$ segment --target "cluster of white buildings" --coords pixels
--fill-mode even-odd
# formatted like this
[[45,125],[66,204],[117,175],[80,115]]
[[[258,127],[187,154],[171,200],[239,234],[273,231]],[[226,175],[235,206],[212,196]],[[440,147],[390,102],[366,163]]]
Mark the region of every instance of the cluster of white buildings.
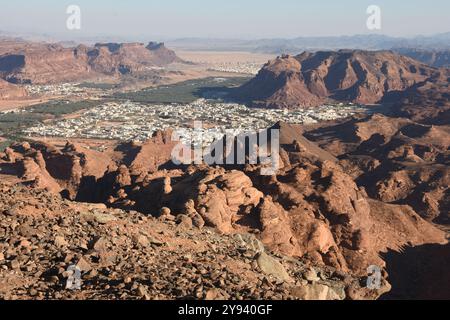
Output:
[[25,88],[30,95],[40,96],[44,95],[49,96],[63,96],[82,97],[86,97],[87,95],[91,96],[97,90],[93,89],[80,87],[80,84],[76,83],[62,83],[64,84],[44,85],[26,85]]
[[201,99],[189,104],[153,104],[147,105],[130,102],[118,103],[109,103],[87,110],[78,117],[42,124],[23,130],[27,136],[42,136],[72,138],[106,139],[128,141],[144,141],[152,137],[156,130],[192,128],[194,121],[202,122],[203,128],[195,134],[202,135],[203,142],[207,144],[224,135],[224,133],[237,135],[241,133],[253,132],[267,128],[279,121],[302,124],[348,117],[357,112],[358,107],[352,106],[325,106],[312,109],[286,110],[264,109],[250,109],[243,105]]
[[208,69],[208,70],[213,71],[215,71],[231,73],[246,74],[255,75],[260,71],[262,67],[262,63],[244,62],[223,62],[221,63],[215,63],[214,65],[210,65]]

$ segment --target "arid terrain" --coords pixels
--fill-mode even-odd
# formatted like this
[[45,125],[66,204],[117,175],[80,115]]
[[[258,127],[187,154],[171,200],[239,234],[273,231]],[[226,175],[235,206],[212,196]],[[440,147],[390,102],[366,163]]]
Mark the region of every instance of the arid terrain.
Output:
[[[152,41],[149,45],[109,43],[69,48],[46,44],[11,43],[0,46],[0,94],[3,103],[11,98],[8,106],[18,107],[14,99],[46,99],[50,95],[43,86],[91,80],[97,85],[131,83],[134,91],[94,86],[80,90],[78,86],[50,87],[58,93],[48,100],[72,94],[77,102],[94,93],[99,101],[126,100],[125,105],[136,109],[138,104],[153,103],[156,96],[171,107],[180,105],[165,99],[197,99],[199,94],[219,91],[225,101],[246,103],[250,107],[310,111],[330,104],[337,110],[345,104],[366,106],[368,111],[337,118],[333,114],[321,121],[296,123],[277,121],[264,131],[279,133],[280,152],[271,154],[281,166],[271,175],[261,175],[266,166],[261,162],[250,163],[248,154],[242,164],[174,164],[173,151],[178,143],[172,140],[173,128],[155,131],[152,138],[142,141],[122,141],[118,139],[87,139],[76,135],[80,128],[68,128],[75,138],[20,136],[15,127],[23,113],[6,114],[3,121],[9,144],[0,150],[0,299],[293,299],[317,300],[404,299],[450,299],[450,275],[446,269],[450,261],[449,239],[450,223],[450,174],[449,69],[434,67],[390,51],[343,50],[286,55],[267,61],[272,56],[239,52],[176,52]],[[215,82],[237,75],[253,78],[236,88],[200,87],[186,95],[185,86],[196,86],[189,81],[171,93],[170,83],[213,76]],[[85,106],[72,105],[67,113],[52,114],[51,105],[42,106],[39,112],[32,109],[33,121],[49,122],[76,119],[78,113],[91,107],[91,101]],[[81,290],[70,290],[74,268],[81,272]],[[373,266],[379,270],[379,282],[370,287]],[[384,105],[388,113],[370,112],[372,105]],[[44,94],[30,95],[25,88],[44,90]],[[265,64],[258,73],[251,71],[259,64]],[[132,119],[131,111],[123,115],[124,119]],[[112,121],[108,128],[116,130]]]

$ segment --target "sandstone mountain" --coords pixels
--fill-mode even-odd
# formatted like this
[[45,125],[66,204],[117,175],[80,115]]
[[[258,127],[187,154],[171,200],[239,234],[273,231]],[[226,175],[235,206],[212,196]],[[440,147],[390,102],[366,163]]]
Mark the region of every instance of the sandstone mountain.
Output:
[[129,43],[125,44],[109,43],[104,44],[100,43],[96,44],[93,50],[88,51],[89,63],[95,71],[102,73],[116,73],[118,72],[123,74],[143,71],[147,68],[152,67],[161,67],[174,62],[182,62],[173,51],[166,48],[163,43],[157,43],[151,42],[146,46],[140,43]]
[[[321,51],[314,53],[305,52],[297,56],[284,55],[269,62],[264,66],[256,77],[232,93],[234,97],[240,100],[252,103],[255,107],[282,108],[314,107],[329,101],[351,102],[365,104],[375,104],[381,102],[387,94],[395,92],[402,92],[419,83],[423,82],[440,72],[436,69],[428,66],[410,58],[399,55],[390,51],[375,51],[341,50],[336,52],[332,51]],[[444,74],[448,75],[448,70],[442,70]]]
[[117,76],[148,71],[153,67],[161,67],[172,63],[181,61],[174,52],[166,48],[163,43],[157,44],[152,42],[146,46],[141,43],[131,43],[119,44],[115,43],[97,44],[93,47],[89,47],[82,45],[72,48],[67,48],[57,44],[41,44],[37,43],[9,45],[0,53],[0,77],[12,83],[25,84],[42,84],[79,81],[104,76]]

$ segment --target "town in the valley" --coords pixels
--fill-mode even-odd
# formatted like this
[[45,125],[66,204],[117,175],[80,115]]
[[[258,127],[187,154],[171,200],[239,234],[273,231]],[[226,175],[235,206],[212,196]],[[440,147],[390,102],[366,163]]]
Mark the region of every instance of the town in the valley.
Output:
[[[225,133],[237,135],[242,133],[253,132],[267,128],[279,121],[296,124],[309,124],[349,117],[354,114],[366,111],[363,106],[338,104],[334,105],[326,105],[313,109],[282,110],[278,109],[259,109],[249,108],[242,104],[221,102],[216,100],[199,99],[191,103],[185,104],[143,104],[131,102],[108,102],[89,109],[76,116],[37,124],[23,130],[24,135],[30,137],[51,137],[101,139],[129,141],[144,141],[152,137],[156,131],[170,129],[183,129],[192,127],[194,121],[201,121],[204,126],[201,130],[203,141],[207,144],[221,138]],[[33,109],[15,111],[20,113],[33,112]]]

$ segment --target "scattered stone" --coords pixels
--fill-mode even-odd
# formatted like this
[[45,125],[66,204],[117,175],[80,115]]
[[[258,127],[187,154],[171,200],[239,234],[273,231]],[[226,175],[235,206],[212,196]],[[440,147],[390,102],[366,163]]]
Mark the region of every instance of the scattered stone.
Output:
[[87,221],[95,221],[100,224],[107,224],[109,223],[118,220],[112,214],[108,214],[95,210],[91,211],[93,212],[88,212],[82,213],[82,217]]
[[20,264],[18,260],[15,259],[15,260],[10,261],[9,263],[9,267],[14,270],[16,270],[20,268]]
[[92,270],[92,267],[90,263],[83,257],[81,257],[76,265],[82,272],[88,272]]
[[64,247],[68,246],[68,242],[65,240],[64,236],[56,236],[54,240],[54,244],[58,247]]
[[305,300],[345,300],[345,293],[343,289],[339,290],[334,289],[326,285],[317,283],[312,283],[314,284],[309,284],[305,286],[295,287],[291,289],[291,294],[300,299]]
[[100,253],[103,253],[107,251],[108,249],[108,242],[105,237],[100,237],[95,240],[94,240],[92,248],[96,251]]
[[257,262],[259,267],[265,274],[270,275],[282,281],[289,282],[293,281],[281,263],[264,252],[259,254],[257,258]]
[[137,287],[137,292],[138,296],[142,298],[146,298],[147,299],[148,295],[149,297],[148,291],[146,287],[142,285],[139,285],[138,289]]
[[188,230],[192,229],[193,225],[193,222],[191,218],[185,215],[179,215],[177,218],[178,228],[184,230]]
[[230,297],[227,293],[220,289],[214,288],[207,291],[205,296],[205,300],[209,301],[216,300],[228,300]]
[[303,275],[305,279],[311,282],[317,282],[321,280],[320,277],[318,277],[316,270],[313,268],[308,268],[304,273]]
[[133,281],[131,277],[130,278],[129,276],[125,278],[124,281],[125,284],[129,284],[133,282],[131,281]]
[[194,214],[192,218],[193,225],[199,229],[202,229],[204,227],[205,223],[204,219],[198,214]]
[[[17,188],[14,198],[21,208],[31,207],[32,219],[27,218],[26,211],[20,216],[6,216],[0,220],[0,280],[9,277],[10,282],[6,288],[0,283],[0,298],[13,297],[24,299],[107,299],[206,299],[211,300],[296,299],[306,293],[292,294],[289,289],[294,283],[297,288],[309,283],[303,279],[305,271],[296,259],[277,258],[266,253],[261,241],[253,235],[243,234],[238,237],[217,233],[210,229],[199,230],[197,225],[194,229],[195,211],[191,212],[192,217],[185,215],[179,216],[177,220],[181,226],[177,227],[165,220],[153,219],[135,211],[123,211],[119,209],[94,208],[80,202],[74,209],[73,204],[58,197],[21,186]],[[68,269],[75,264],[83,274],[81,291],[61,290],[74,273]],[[81,212],[91,212],[98,209],[108,216],[114,216],[117,223],[100,223],[94,218],[87,219]],[[343,298],[344,281],[329,284],[325,278],[324,283],[331,288],[326,298]],[[350,291],[349,297],[366,297],[357,286]],[[346,283],[359,283],[360,279],[346,275]],[[0,193],[0,203],[8,202],[9,196]],[[315,267],[318,274],[322,268]],[[43,206],[36,206],[36,200]],[[12,274],[20,277],[10,278]],[[306,297],[314,296],[310,292]]]
[[164,218],[169,218],[167,217],[171,216],[171,212],[170,208],[164,207],[162,208],[161,208],[160,212],[160,216]]
[[150,244],[150,242],[147,236],[140,234],[135,237],[135,242],[144,247],[148,247]]

